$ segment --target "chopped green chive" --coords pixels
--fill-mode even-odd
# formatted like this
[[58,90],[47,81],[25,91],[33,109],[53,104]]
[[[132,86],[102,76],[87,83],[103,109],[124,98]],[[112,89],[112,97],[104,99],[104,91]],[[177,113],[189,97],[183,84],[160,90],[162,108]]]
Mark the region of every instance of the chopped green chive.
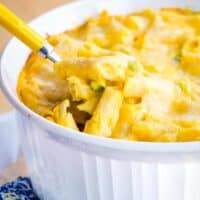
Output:
[[182,56],[180,55],[176,55],[174,58],[175,61],[179,63],[180,61],[181,63]]
[[134,65],[129,65],[128,68],[132,71],[137,71],[138,69],[138,67]]
[[105,87],[98,83],[94,81],[92,81],[90,85],[92,89],[96,92],[100,93],[104,91]]

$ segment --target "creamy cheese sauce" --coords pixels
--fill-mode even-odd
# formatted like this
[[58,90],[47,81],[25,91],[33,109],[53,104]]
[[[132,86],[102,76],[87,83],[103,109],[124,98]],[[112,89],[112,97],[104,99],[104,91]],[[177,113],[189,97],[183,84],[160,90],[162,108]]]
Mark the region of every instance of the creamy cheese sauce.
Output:
[[101,136],[129,140],[163,142],[190,141],[200,140],[200,17],[200,13],[187,9],[164,8],[159,10],[145,10],[125,16],[111,16],[105,10],[96,18],[90,18],[83,25],[60,34],[49,36],[48,41],[55,47],[55,51],[63,58],[62,62],[55,65],[33,53],[26,62],[18,81],[18,94],[22,101],[35,112],[50,120],[63,126],[82,131],[86,133]]

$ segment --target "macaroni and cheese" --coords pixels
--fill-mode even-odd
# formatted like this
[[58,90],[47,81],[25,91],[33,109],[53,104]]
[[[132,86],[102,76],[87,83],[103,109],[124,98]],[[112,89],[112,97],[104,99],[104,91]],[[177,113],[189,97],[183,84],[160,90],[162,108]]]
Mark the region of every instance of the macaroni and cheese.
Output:
[[18,83],[18,93],[23,103],[47,119],[64,126],[90,134],[111,138],[139,141],[167,142],[200,140],[200,13],[187,9],[164,8],[159,10],[145,10],[124,16],[111,16],[105,11],[95,18],[91,18],[77,28],[56,35],[48,36],[48,41],[54,46],[57,53],[63,58],[62,62],[54,64],[33,53],[29,57],[21,73]]

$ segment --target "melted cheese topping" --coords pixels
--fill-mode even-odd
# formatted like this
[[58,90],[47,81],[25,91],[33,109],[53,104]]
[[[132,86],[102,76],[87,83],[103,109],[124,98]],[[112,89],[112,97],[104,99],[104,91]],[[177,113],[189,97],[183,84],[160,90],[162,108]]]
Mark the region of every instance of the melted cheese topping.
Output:
[[60,34],[49,36],[48,41],[54,46],[57,53],[63,58],[62,62],[55,65],[33,53],[29,58],[19,77],[18,86],[18,93],[22,101],[35,112],[50,120],[63,126],[86,132],[86,133],[100,136],[130,140],[141,141],[167,142],[200,140],[200,14],[187,9],[164,9],[157,10],[146,10],[125,16],[110,16],[107,12],[103,12],[96,18],[90,18],[81,26]]

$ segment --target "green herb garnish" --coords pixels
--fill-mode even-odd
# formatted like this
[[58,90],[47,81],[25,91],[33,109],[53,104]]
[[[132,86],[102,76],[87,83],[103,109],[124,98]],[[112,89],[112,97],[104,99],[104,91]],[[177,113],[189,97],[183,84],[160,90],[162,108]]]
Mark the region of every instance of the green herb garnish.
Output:
[[182,56],[180,55],[176,55],[174,58],[175,61],[179,63],[180,61],[181,63]]
[[93,90],[98,93],[100,93],[104,91],[105,87],[97,82],[96,81],[92,81],[90,85]]
[[133,72],[137,73],[137,72],[141,71],[142,66],[141,65],[139,62],[135,61],[135,62],[128,65],[128,69],[132,71]]

